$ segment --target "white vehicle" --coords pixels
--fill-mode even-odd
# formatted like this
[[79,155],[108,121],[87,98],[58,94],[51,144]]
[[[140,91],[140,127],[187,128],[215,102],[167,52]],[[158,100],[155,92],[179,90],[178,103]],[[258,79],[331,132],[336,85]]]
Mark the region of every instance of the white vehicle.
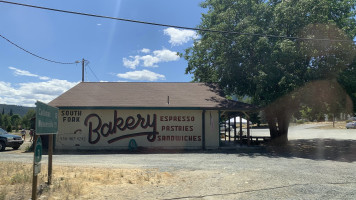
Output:
[[346,128],[349,129],[355,129],[356,127],[356,121],[352,122],[350,122],[346,124]]

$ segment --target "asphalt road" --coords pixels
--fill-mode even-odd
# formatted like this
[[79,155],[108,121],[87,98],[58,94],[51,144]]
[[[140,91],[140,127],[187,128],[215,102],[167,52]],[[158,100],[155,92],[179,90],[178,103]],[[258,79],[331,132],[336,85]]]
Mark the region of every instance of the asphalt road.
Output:
[[[89,166],[107,168],[158,169],[159,171],[172,173],[185,182],[176,183],[177,187],[170,186],[159,188],[153,191],[147,191],[143,188],[138,191],[142,198],[149,199],[356,199],[356,129],[350,130],[331,130],[315,129],[314,125],[304,125],[291,127],[289,136],[290,142],[286,147],[242,147],[238,146],[229,150],[175,153],[131,154],[86,154],[82,155],[74,154],[68,154],[54,155],[53,161],[54,165],[79,166]],[[17,153],[11,149],[0,153],[0,161],[26,162],[31,163],[33,159],[33,153]],[[115,197],[115,192],[109,192],[105,198],[110,199]],[[253,130],[253,134],[262,133],[268,130]],[[47,156],[43,155],[43,163],[47,162]],[[127,195],[127,199],[132,198]]]

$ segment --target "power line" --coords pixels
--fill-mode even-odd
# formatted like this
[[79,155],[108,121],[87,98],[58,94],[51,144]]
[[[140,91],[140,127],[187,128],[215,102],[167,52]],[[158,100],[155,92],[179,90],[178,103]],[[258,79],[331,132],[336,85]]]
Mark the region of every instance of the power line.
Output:
[[164,24],[150,22],[134,20],[129,19],[112,17],[100,15],[85,13],[78,12],[65,10],[51,8],[32,5],[19,3],[0,0],[0,3],[4,3],[22,6],[40,9],[53,11],[72,14],[79,15],[94,17],[99,18],[103,18],[129,22],[150,25],[166,27],[170,27],[174,28],[190,30],[206,32],[220,33],[225,34],[235,34],[239,35],[256,36],[260,37],[279,38],[283,39],[300,40],[309,40],[320,41],[341,42],[355,42],[351,40],[349,40],[329,39],[307,38],[296,37],[286,36],[280,36],[267,34],[245,33],[238,32],[232,31],[224,31],[220,30],[204,29],[196,28],[180,26]]
[[75,64],[79,62],[75,61],[77,62],[61,62],[45,58],[31,52],[25,49],[11,41],[2,35],[0,33],[0,37],[1,37],[13,45],[31,55],[41,59],[46,60],[46,61],[55,63],[60,64]]
[[99,83],[100,81],[100,80],[97,76],[92,69],[89,64],[91,62],[87,61],[85,65],[87,67],[88,67],[91,72],[98,81]]

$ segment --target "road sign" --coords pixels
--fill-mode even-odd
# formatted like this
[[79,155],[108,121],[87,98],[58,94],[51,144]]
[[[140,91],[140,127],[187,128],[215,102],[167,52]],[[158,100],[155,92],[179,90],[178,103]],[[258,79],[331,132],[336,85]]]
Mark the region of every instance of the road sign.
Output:
[[34,175],[37,176],[41,171],[41,163],[35,163],[34,168]]
[[36,134],[39,135],[57,134],[58,132],[58,108],[53,107],[41,102],[37,101],[36,104]]
[[36,142],[35,149],[34,157],[35,163],[39,163],[41,161],[42,157],[42,144],[41,137],[38,137]]

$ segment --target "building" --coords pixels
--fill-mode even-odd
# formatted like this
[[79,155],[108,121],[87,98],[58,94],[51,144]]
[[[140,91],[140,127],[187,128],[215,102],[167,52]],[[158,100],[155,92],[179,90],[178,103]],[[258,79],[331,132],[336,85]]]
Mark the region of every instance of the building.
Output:
[[132,145],[147,148],[178,149],[218,149],[220,144],[220,117],[230,112],[248,112],[254,109],[252,105],[226,99],[219,88],[215,84],[193,83],[170,83],[104,82],[81,82],[48,104],[59,108],[58,134],[56,138],[56,149],[68,150],[79,149],[83,150],[94,149],[127,149]]

